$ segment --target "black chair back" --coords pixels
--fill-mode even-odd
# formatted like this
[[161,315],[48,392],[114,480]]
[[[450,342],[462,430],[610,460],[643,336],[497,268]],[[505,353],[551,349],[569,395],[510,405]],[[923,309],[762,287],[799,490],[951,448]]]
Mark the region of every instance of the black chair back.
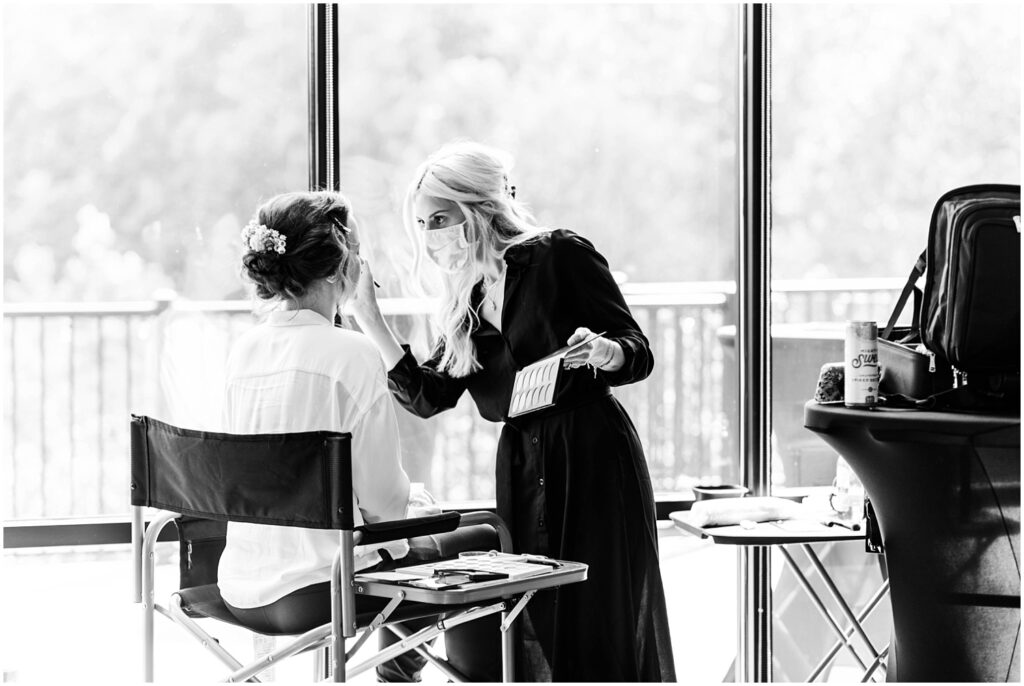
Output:
[[131,415],[131,505],[152,507],[201,518],[320,529],[353,529],[353,512],[351,465],[351,434],[323,431],[283,434],[240,435],[182,429],[145,416]]

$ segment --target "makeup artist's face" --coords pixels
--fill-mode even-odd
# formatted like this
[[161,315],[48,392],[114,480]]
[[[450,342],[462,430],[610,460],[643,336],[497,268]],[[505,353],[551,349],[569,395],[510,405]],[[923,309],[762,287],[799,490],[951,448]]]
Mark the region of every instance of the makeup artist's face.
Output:
[[417,226],[425,231],[447,228],[459,224],[465,220],[463,212],[455,202],[448,200],[421,194],[414,199],[414,215]]
[[470,260],[470,243],[467,237],[466,217],[456,202],[420,194],[414,201],[414,217],[417,225],[423,232],[423,241],[427,255],[442,271],[452,274],[466,267]]

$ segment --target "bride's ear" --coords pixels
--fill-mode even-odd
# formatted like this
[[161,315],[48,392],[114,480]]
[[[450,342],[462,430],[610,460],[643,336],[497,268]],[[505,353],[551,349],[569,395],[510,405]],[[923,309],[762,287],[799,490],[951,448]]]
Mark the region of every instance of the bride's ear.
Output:
[[325,278],[326,282],[333,285],[340,281],[344,286],[346,283],[349,259],[342,259],[335,272]]

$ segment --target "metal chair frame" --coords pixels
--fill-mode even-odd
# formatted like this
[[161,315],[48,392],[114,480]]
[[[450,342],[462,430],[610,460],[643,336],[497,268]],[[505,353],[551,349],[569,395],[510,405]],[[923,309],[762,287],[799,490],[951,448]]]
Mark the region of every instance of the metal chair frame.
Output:
[[[435,607],[438,621],[412,634],[393,617],[407,595],[398,587],[384,608],[360,626],[357,620],[353,547],[361,542],[380,542],[451,530],[457,526],[487,524],[496,530],[502,552],[511,552],[511,536],[501,519],[490,512],[449,513],[442,523],[435,517],[402,520],[402,527],[379,531],[380,524],[353,527],[352,512],[341,512],[351,500],[351,457],[348,451],[350,435],[322,431],[327,449],[342,454],[344,469],[337,475],[340,483],[327,486],[342,495],[331,503],[340,503],[339,547],[333,562],[330,582],[331,596],[331,621],[297,636],[293,641],[246,665],[234,657],[184,610],[180,591],[173,592],[167,606],[155,602],[155,546],[165,526],[183,514],[210,516],[231,521],[253,521],[235,513],[197,512],[191,507],[166,503],[150,504],[150,487],[141,488],[137,460],[149,460],[152,446],[147,443],[146,433],[151,425],[194,438],[212,437],[222,441],[247,437],[194,432],[133,415],[132,422],[132,539],[135,586],[134,601],[143,605],[143,676],[146,683],[154,680],[154,617],[158,612],[186,630],[231,670],[225,681],[258,681],[257,675],[284,659],[308,651],[318,651],[314,677],[320,681],[328,671],[336,683],[372,668],[410,650],[416,650],[452,680],[464,682],[467,678],[424,645],[451,627],[501,612],[502,681],[514,681],[514,621],[535,591],[509,596],[496,589],[494,597],[468,605],[419,606],[429,617]],[[390,629],[402,640],[355,665],[348,662],[376,630]],[[144,523],[144,510],[148,506],[162,509],[147,527]],[[346,651],[346,639],[354,639],[353,643]]]

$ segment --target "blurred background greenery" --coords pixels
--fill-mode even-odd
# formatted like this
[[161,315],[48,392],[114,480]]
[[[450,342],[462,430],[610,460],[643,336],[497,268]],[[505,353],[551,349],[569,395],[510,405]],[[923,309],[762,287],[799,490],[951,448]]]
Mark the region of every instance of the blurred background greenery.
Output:
[[[64,4],[16,3],[3,6],[4,170],[4,286],[5,462],[13,476],[9,512],[37,515],[119,511],[125,413],[148,412],[183,425],[216,428],[223,360],[235,334],[254,323],[239,269],[239,232],[260,202],[279,192],[308,187],[308,4]],[[655,375],[616,392],[639,426],[656,490],[676,492],[700,479],[737,479],[735,357],[732,349],[738,194],[739,8],[728,4],[422,4],[342,3],[339,42],[341,184],[361,219],[363,245],[401,334],[422,354],[430,342],[421,292],[410,272],[411,248],[400,222],[401,200],[417,163],[449,140],[468,137],[507,149],[515,159],[511,180],[541,225],[576,229],[605,253],[656,353]],[[772,113],[773,322],[802,327],[774,337],[775,484],[814,485],[830,482],[836,459],[819,441],[800,441],[802,401],[811,394],[820,362],[837,358],[833,333],[806,331],[806,323],[885,318],[900,280],[923,248],[934,199],[955,185],[1020,181],[1020,10],[1015,4],[780,4],[773,8],[771,107]],[[429,422],[398,412],[409,473],[445,498],[488,498],[493,492],[492,459],[497,425],[480,421],[469,402]],[[89,487],[43,498],[44,484],[66,481],[69,472]]]
[[[474,138],[506,148],[515,155],[518,192],[544,225],[570,227],[590,237],[629,282],[732,280],[736,215],[736,11],[731,5],[424,5],[342,5],[340,48],[343,185],[372,230],[371,252],[390,294],[401,294],[407,249],[396,209],[413,168],[422,158],[452,138]],[[24,3],[4,7],[4,298],[9,301],[145,299],[161,287],[198,300],[241,296],[235,261],[237,231],[260,201],[277,192],[307,186],[306,5],[52,5]],[[1010,5],[779,5],[775,15],[773,88],[774,276],[787,279],[902,275],[923,243],[931,202],[954,184],[1015,180],[1019,175],[1019,23]]]

